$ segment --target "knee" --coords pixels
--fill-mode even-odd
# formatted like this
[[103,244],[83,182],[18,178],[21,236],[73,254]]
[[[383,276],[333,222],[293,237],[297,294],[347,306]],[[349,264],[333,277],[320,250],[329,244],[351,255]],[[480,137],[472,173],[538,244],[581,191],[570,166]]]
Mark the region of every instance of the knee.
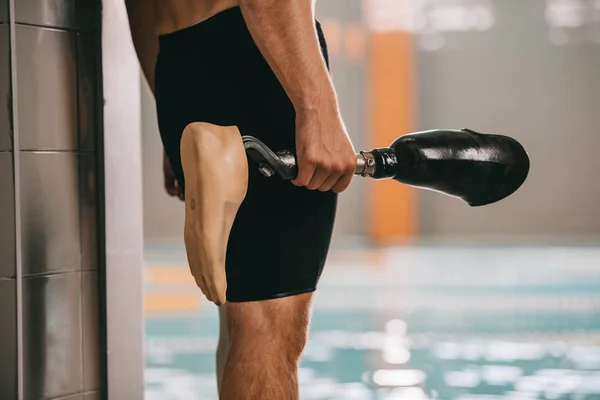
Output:
[[251,323],[241,324],[230,330],[230,340],[231,346],[236,348],[243,347],[245,350],[262,354],[272,354],[280,359],[285,359],[291,362],[295,362],[299,359],[307,340],[307,326],[303,324],[295,324],[291,326],[286,326],[274,321],[258,320]]
[[213,132],[216,127],[215,125],[205,122],[193,122],[189,124],[184,128],[184,132],[187,132],[197,134],[202,134],[209,133]]
[[184,142],[186,146],[192,143],[198,146],[207,140],[218,137],[217,130],[220,128],[207,122],[194,122],[187,125],[184,129],[182,136],[182,147]]
[[[191,151],[199,156],[198,160],[200,163],[204,159],[210,160],[216,158],[221,158],[226,155],[231,155],[236,157],[236,159],[245,159],[245,150],[240,132],[236,126],[220,126],[205,122],[192,122],[185,127],[183,131],[180,143],[180,152],[183,154]],[[245,161],[243,164],[238,162],[233,164],[238,167],[241,165],[246,166]]]
[[274,332],[273,337],[272,347],[280,357],[282,357],[291,363],[297,363],[299,360],[307,342],[307,338],[308,328],[307,324],[297,324],[289,327],[274,327],[273,332]]

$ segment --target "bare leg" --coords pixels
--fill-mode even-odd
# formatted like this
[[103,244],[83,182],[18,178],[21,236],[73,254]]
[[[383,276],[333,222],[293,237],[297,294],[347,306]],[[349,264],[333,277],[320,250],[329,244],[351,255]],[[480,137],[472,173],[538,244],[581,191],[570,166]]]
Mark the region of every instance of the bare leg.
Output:
[[301,353],[306,343],[311,307],[312,293],[299,295],[280,299],[242,303],[229,303],[225,304],[227,326],[230,339],[230,347],[228,352],[220,389],[220,400],[295,400],[299,399],[297,373]]
[[196,122],[188,125],[183,132],[180,146],[182,165],[185,178],[185,218],[184,239],[189,266],[197,284],[208,299],[218,305],[225,304],[226,298],[225,259],[228,239],[237,212],[246,194],[248,182],[248,171],[247,158],[239,130],[235,126],[223,127],[206,123]]
[[182,163],[185,176],[185,244],[191,270],[198,285],[208,299],[220,305],[220,335],[217,353],[217,381],[221,400],[297,400],[299,396],[297,374],[299,360],[306,341],[312,293],[271,300],[241,303],[225,303],[225,256],[229,234],[239,207],[246,194],[248,180],[247,159],[239,131],[234,127],[221,127],[205,123],[194,123],[187,126],[182,135],[181,146]]
[[219,320],[220,324],[219,331],[219,337],[217,349],[216,354],[216,363],[217,381],[218,391],[221,392],[221,383],[222,383],[225,365],[228,352],[229,352],[230,344],[229,334],[227,330],[227,319],[226,306],[220,306],[219,309]]

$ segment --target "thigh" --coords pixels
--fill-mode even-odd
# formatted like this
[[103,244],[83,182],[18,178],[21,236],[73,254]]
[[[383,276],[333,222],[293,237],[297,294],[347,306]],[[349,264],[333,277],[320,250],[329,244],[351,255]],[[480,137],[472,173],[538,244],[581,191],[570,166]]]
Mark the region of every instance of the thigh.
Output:
[[253,301],[279,298],[297,294],[313,292],[316,288],[325,264],[333,230],[337,200],[337,195],[332,192],[324,193],[296,187],[289,182],[263,177],[252,171],[246,198],[239,209],[229,237],[226,260],[227,284],[227,299],[231,302]]
[[[156,96],[159,125],[165,149],[179,182],[185,185],[179,149],[182,133],[186,125],[192,122],[207,122],[217,125],[237,125],[242,134],[253,134],[275,150],[284,149],[295,150],[295,115],[292,105],[281,85],[256,47],[238,12],[233,12],[221,15],[209,24],[200,24],[162,40],[156,70]],[[231,302],[240,302],[273,299],[314,291],[323,269],[332,233],[337,201],[335,193],[312,192],[275,178],[268,179],[259,174],[255,165],[249,165],[250,171],[247,195],[238,212],[231,231],[227,248],[226,263],[228,289],[226,298]],[[318,25],[323,52],[326,58],[325,44]]]
[[[274,177],[266,178],[259,174],[255,165],[250,164],[249,188],[246,197],[239,210],[230,235],[227,252],[227,299],[231,302],[239,302],[272,299],[315,291],[324,266],[331,240],[337,205],[337,194],[329,192],[310,191]],[[280,83],[258,51],[252,43],[243,54],[247,61],[246,68],[239,73],[242,78],[239,109],[242,123],[239,127],[242,134],[256,136],[273,150],[295,150],[295,114],[293,106]],[[326,45],[319,23],[317,29],[324,58],[328,62]]]
[[309,326],[313,295],[312,292],[284,298],[253,302],[233,303],[225,303],[221,316],[225,321],[227,332],[231,342],[231,346],[246,346],[254,342],[255,347],[262,344],[275,346],[279,343],[289,347],[290,355],[295,357],[299,356],[305,343]]

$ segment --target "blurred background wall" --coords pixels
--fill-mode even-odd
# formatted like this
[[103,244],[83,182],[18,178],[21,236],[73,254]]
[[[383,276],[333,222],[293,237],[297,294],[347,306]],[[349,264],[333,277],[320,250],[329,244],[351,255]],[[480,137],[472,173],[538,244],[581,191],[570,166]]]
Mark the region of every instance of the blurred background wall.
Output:
[[[530,153],[532,168],[528,181],[516,194],[497,204],[475,210],[455,199],[428,192],[414,190],[389,182],[370,182],[356,178],[351,187],[341,198],[335,234],[336,243],[402,243],[407,241],[547,241],[596,240],[600,235],[600,187],[596,171],[600,170],[600,159],[596,155],[600,138],[600,2],[593,0],[323,0],[317,3],[317,13],[328,38],[332,72],[349,132],[357,150],[385,146],[396,136],[413,131],[440,128],[469,128],[485,132],[507,134],[521,141]],[[151,241],[181,240],[183,209],[177,200],[167,197],[162,187],[161,150],[152,95],[144,83],[142,87],[144,195],[144,221],[146,240]]]
[[[428,129],[438,127],[470,127],[484,131],[505,133],[516,137],[529,150],[532,166],[528,181],[515,195],[495,205],[473,210],[451,199],[425,192],[419,193],[420,229],[424,236],[436,238],[464,237],[479,239],[516,237],[536,240],[591,239],[600,235],[600,217],[597,213],[600,202],[600,185],[596,175],[600,168],[600,159],[595,156],[600,140],[600,5],[597,1],[532,0],[499,0],[495,1],[451,1],[429,2],[428,22],[415,42],[417,49],[417,89],[418,129]],[[463,11],[452,10],[451,3],[462,4]]]

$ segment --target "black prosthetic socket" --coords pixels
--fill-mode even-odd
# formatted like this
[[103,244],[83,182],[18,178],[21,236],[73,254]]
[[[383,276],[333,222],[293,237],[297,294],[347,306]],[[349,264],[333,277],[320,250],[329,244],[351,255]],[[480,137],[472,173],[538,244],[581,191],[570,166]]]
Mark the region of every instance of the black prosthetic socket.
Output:
[[412,186],[432,190],[460,198],[472,206],[481,206],[496,202],[515,192],[523,183],[528,175],[530,164],[526,151],[517,141],[507,136],[479,133],[465,129],[461,130],[434,130],[409,134],[400,137],[387,148],[372,150],[376,165],[373,179],[391,179]]

